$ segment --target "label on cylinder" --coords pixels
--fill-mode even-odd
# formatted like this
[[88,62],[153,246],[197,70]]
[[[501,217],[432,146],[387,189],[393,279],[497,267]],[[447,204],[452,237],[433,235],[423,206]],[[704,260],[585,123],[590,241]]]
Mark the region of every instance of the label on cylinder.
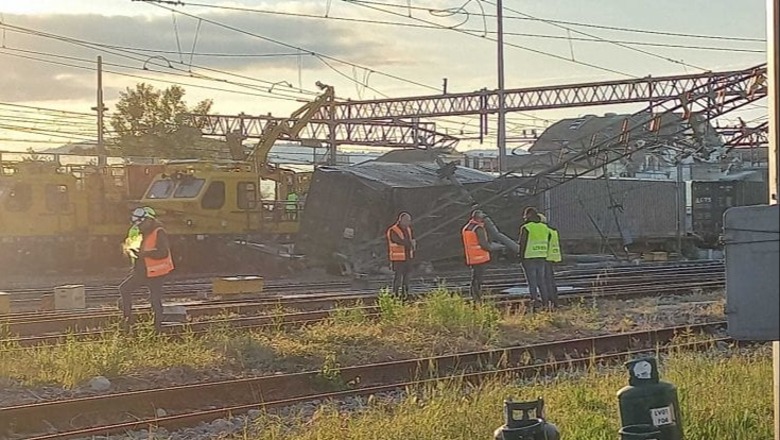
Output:
[[650,409],[650,413],[653,425],[656,426],[672,425],[675,422],[674,417],[674,413],[671,405],[664,407],[658,408],[654,408]]

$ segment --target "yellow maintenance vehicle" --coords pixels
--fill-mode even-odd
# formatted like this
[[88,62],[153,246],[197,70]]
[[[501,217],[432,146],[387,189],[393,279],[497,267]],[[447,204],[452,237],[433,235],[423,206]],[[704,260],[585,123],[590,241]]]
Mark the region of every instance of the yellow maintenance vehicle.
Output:
[[[313,101],[296,110],[289,118],[270,124],[262,134],[256,146],[247,155],[238,139],[228,139],[232,160],[174,160],[166,162],[164,171],[155,177],[138,205],[153,207],[173,239],[175,259],[179,266],[198,271],[223,265],[227,267],[257,269],[257,256],[262,255],[262,265],[272,264],[267,256],[289,253],[293,237],[297,233],[302,205],[300,197],[306,195],[312,173],[295,171],[268,163],[268,155],[276,141],[283,136],[288,139],[295,139],[320,108],[334,98],[333,87],[317,83],[325,91]],[[236,246],[237,242],[249,246]]]
[[62,165],[57,158],[43,156],[39,158],[16,160],[0,159],[0,273],[9,274],[30,271],[35,272],[73,270],[100,271],[107,267],[126,264],[119,253],[119,239],[127,230],[128,199],[135,193],[137,198],[157,171],[157,166],[129,165],[116,165],[99,168],[93,165]]
[[[257,270],[258,264],[271,265],[275,258],[267,259],[268,254],[283,253],[297,232],[301,200],[288,195],[305,196],[312,172],[299,173],[267,163],[267,157],[276,140],[282,137],[294,139],[322,106],[333,99],[333,87],[322,86],[324,93],[292,114],[290,118],[268,125],[256,146],[247,155],[239,142],[228,142],[233,160],[174,160],[155,165],[125,164],[99,167],[93,164],[63,165],[57,155],[48,155],[12,160],[0,154],[0,274],[8,273],[81,270],[101,272],[108,268],[128,267],[129,262],[120,250],[129,228],[129,215],[133,208],[147,205],[153,207],[171,235],[178,271],[213,271],[221,268]],[[224,246],[239,241],[246,246]]]

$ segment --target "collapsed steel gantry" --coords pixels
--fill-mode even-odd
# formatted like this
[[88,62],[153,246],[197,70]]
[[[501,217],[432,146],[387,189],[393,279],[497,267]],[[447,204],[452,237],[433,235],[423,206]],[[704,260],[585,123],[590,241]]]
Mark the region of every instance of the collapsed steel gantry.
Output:
[[[485,89],[476,92],[433,95],[404,98],[335,102],[318,110],[297,137],[288,139],[283,136],[280,140],[299,140],[305,142],[403,148],[431,147],[454,148],[459,138],[437,131],[435,124],[420,119],[460,116],[480,116],[479,138],[488,133],[488,116],[498,111],[498,92]],[[637,79],[527,88],[509,89],[504,92],[506,112],[513,112],[633,103],[642,103],[646,105],[643,111],[656,112],[663,102],[691,100],[691,93],[698,92],[707,104],[698,111],[710,121],[719,113],[709,111],[735,99],[748,99],[752,102],[766,96],[765,80],[766,66],[760,65],[742,70],[641,78]],[[231,133],[238,133],[247,138],[260,138],[268,127],[290,119],[268,116],[250,116],[241,114],[234,116],[212,115],[194,115],[203,134],[210,136],[225,136]],[[766,125],[760,126],[748,133],[744,130],[725,131],[727,145],[741,145],[762,140]],[[734,87],[735,80],[746,77],[748,82],[741,87]],[[679,110],[684,111],[685,105],[681,103]]]

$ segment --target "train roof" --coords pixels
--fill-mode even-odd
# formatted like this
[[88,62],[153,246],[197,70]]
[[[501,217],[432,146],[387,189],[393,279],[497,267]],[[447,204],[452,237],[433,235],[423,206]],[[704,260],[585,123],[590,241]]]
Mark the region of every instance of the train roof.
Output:
[[[319,167],[318,171],[328,173],[339,173],[345,175],[350,175],[358,179],[393,188],[411,188],[437,186],[447,186],[452,184],[447,180],[439,176],[439,165],[432,162],[403,163],[387,162],[373,160],[347,167]],[[495,178],[488,173],[470,168],[458,166],[454,168],[454,177],[462,184],[491,182]]]

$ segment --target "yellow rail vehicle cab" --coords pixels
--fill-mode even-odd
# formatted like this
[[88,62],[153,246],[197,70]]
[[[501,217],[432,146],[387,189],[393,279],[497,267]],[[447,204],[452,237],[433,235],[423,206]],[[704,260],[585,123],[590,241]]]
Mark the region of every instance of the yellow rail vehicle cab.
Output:
[[291,235],[297,233],[298,228],[297,215],[298,205],[288,209],[287,202],[277,200],[278,188],[279,184],[273,180],[259,179],[256,173],[245,171],[205,170],[190,170],[185,172],[179,171],[158,176],[151,184],[141,203],[155,209],[169,232],[174,235],[235,235],[250,234]]
[[56,164],[32,162],[21,162],[13,164],[3,164],[0,182],[0,261],[8,267],[30,264],[34,264],[39,266],[56,265],[62,260],[72,259],[74,237],[84,237],[88,236],[87,197],[77,178],[71,174],[60,170]]
[[0,235],[17,237],[32,236],[60,236],[67,234],[86,231],[86,195],[77,185],[77,179],[69,174],[47,170],[45,166],[36,167],[25,164],[14,168],[10,174],[4,174],[0,179]]

